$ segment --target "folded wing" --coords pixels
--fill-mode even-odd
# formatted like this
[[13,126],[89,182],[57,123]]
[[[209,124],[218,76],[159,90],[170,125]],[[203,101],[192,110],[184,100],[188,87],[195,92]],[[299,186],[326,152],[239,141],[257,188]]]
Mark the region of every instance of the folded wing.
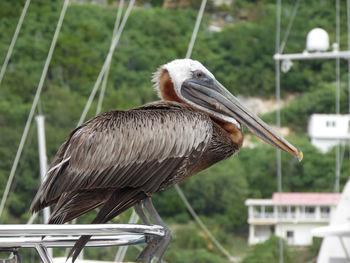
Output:
[[[102,114],[92,119],[73,131],[67,141],[61,146],[48,170],[47,178],[39,189],[31,205],[31,211],[36,212],[47,206],[58,203],[51,219],[52,223],[64,223],[105,203],[115,191],[127,190],[129,196],[139,196],[143,193],[147,196],[159,190],[160,185],[172,175],[176,169],[191,157],[191,161],[197,159],[210,140],[212,133],[212,123],[209,117],[180,104],[167,102],[158,102],[127,111],[113,111]],[[122,195],[120,202],[133,203],[128,200],[122,200]]]

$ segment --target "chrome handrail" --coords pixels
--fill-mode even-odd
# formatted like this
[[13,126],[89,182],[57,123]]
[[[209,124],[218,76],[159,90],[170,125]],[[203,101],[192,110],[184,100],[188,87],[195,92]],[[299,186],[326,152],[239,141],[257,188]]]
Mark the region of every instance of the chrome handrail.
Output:
[[[67,248],[72,247],[81,235],[94,235],[86,246],[91,247],[120,246],[141,244],[146,242],[146,236],[155,236],[160,237],[164,236],[164,229],[162,226],[154,225],[124,224],[93,224],[51,225],[41,224],[33,225],[10,224],[6,225],[0,225],[0,248],[35,248],[43,263],[51,263],[54,261],[47,252],[47,248],[52,247],[63,247]],[[45,236],[44,240],[41,236]]]
[[66,235],[104,235],[127,234],[141,234],[139,233],[150,235],[163,236],[164,232],[163,227],[157,225],[153,225],[125,224],[67,224],[61,225],[39,224],[26,225],[18,224],[5,224],[0,226],[0,236],[25,236],[29,235],[34,236],[43,236]]

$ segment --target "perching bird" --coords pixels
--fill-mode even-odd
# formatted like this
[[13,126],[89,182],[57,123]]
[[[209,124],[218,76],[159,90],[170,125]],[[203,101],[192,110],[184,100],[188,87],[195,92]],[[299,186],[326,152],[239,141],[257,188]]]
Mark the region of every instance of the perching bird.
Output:
[[[154,87],[162,100],[124,111],[111,111],[98,115],[74,130],[60,148],[48,170],[46,179],[39,189],[31,205],[31,212],[37,212],[47,206],[56,205],[50,219],[50,224],[62,224],[96,208],[102,207],[92,223],[105,223],[129,208],[133,206],[144,224],[151,224],[143,210],[147,210],[153,223],[164,226],[167,232],[163,238],[150,240],[138,259],[149,261],[156,255],[160,260],[172,238],[170,232],[156,211],[151,201],[151,197],[154,193],[162,191],[207,168],[214,164],[231,156],[239,150],[243,142],[242,124],[261,139],[277,148],[295,155],[299,159],[303,158],[301,152],[277,134],[266,124],[246,108],[228,91],[213,76],[200,62],[188,59],[178,59],[160,67],[153,77]],[[82,236],[70,251],[74,261],[91,236]]]

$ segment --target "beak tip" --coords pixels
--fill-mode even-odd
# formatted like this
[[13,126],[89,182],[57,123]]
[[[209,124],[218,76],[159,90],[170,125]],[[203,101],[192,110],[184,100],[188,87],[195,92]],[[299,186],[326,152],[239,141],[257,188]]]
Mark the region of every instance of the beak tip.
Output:
[[297,151],[297,159],[300,163],[302,161],[303,157],[303,152],[298,149],[297,148],[298,153]]

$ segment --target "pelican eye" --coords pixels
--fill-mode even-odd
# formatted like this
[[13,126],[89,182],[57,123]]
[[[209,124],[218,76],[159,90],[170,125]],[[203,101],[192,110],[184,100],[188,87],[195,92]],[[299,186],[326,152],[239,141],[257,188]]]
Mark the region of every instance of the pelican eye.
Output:
[[207,75],[207,74],[200,70],[194,70],[196,71],[192,71],[192,73],[193,81],[197,81],[201,83],[201,84],[206,86],[214,84],[213,83],[213,79]]
[[193,71],[193,77],[197,79],[201,79],[207,76],[201,71],[199,70],[195,70],[197,71]]

